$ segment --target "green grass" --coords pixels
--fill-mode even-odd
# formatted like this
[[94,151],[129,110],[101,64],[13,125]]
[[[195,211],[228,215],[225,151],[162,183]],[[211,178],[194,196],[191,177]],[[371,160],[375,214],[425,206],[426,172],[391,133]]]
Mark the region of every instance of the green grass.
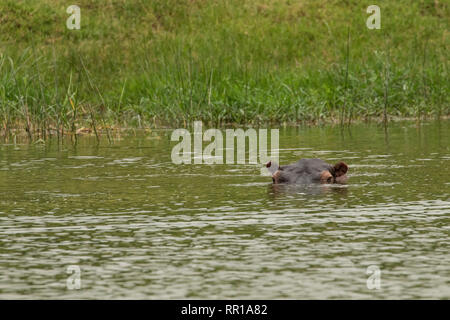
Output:
[[238,123],[339,121],[344,122],[382,117],[385,111],[388,117],[449,116],[449,4],[439,0],[376,1],[381,8],[381,30],[366,29],[367,8],[374,1],[340,0],[321,1],[311,0],[151,0],[76,0],[81,9],[81,30],[67,30],[65,26],[68,15],[66,9],[73,1],[39,0],[3,0],[0,4],[0,126],[6,132],[14,128],[43,136],[51,130],[71,132],[84,125],[100,129],[112,126],[150,126],[161,125],[180,126],[199,120],[215,124]]

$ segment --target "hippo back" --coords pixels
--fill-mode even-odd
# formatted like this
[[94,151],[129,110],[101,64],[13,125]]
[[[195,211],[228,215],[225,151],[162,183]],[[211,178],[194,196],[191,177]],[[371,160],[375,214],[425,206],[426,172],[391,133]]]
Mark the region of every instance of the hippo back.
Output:
[[326,170],[330,170],[332,166],[320,159],[301,159],[295,163],[288,165],[280,166],[279,183],[286,183],[307,184],[320,181],[321,177],[321,173]]

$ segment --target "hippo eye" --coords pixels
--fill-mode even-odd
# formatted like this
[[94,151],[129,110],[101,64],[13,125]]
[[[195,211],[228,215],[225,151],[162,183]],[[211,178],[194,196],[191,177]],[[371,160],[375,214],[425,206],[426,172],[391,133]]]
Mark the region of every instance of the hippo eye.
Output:
[[333,179],[333,177],[331,176],[327,178],[327,183],[332,183]]

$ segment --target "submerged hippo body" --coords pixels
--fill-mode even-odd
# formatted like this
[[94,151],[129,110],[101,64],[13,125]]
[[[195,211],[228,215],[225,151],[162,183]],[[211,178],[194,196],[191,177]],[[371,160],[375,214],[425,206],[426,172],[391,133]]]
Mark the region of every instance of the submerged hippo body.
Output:
[[346,174],[348,170],[348,166],[343,162],[339,162],[333,166],[320,159],[301,159],[295,163],[288,165],[280,166],[274,162],[270,162],[266,165],[271,173],[273,182],[275,184],[300,184],[323,183],[344,183],[348,180]]

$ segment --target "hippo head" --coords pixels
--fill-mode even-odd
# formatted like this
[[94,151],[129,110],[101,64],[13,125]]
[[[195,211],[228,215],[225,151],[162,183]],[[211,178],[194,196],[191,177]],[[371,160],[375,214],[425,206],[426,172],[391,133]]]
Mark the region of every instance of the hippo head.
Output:
[[272,179],[274,184],[285,183],[296,184],[319,183],[330,184],[335,183],[339,183],[341,184],[346,183],[348,167],[343,161],[339,162],[334,165],[329,164],[320,159],[302,159],[290,165],[280,166],[273,162],[266,163],[266,166],[272,174]]
[[341,184],[346,183],[347,179],[348,179],[346,174],[348,170],[348,165],[343,162],[339,162],[334,165],[335,166],[330,166],[324,170],[323,169],[320,173],[320,182],[322,183],[326,183],[330,184],[333,183],[337,183]]

